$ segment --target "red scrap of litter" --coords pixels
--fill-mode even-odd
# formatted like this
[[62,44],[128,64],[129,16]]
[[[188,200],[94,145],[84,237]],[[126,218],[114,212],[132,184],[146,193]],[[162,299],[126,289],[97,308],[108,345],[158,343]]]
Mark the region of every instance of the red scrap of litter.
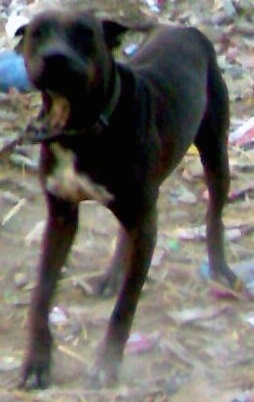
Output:
[[254,142],[254,117],[252,117],[245,122],[237,129],[231,133],[229,137],[229,141],[231,144],[241,146],[249,143]]
[[154,339],[140,333],[133,333],[129,338],[127,342],[126,349],[127,353],[136,354],[147,352],[151,350],[153,348],[154,344]]

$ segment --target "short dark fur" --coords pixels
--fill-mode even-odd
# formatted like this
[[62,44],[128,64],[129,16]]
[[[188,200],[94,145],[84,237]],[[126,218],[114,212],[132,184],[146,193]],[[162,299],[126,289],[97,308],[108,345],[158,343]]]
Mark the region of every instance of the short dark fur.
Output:
[[[94,373],[99,383],[110,384],[116,377],[142,288],[147,275],[156,242],[157,222],[156,204],[161,183],[177,166],[193,142],[197,147],[203,164],[209,193],[207,216],[207,241],[210,271],[215,280],[224,281],[233,288],[237,286],[238,280],[228,266],[224,257],[222,211],[227,198],[229,183],[229,172],[227,146],[227,134],[229,122],[228,93],[217,64],[214,49],[206,37],[194,28],[159,26],[153,29],[149,39],[129,62],[122,64],[115,61],[111,52],[121,35],[127,28],[110,21],[100,21],[90,14],[85,12],[77,15],[50,13],[38,16],[23,32],[22,47],[30,79],[43,95],[43,116],[47,115],[51,106],[51,93],[59,93],[68,99],[71,109],[65,129],[54,140],[44,139],[41,145],[40,174],[48,209],[47,225],[42,246],[38,281],[31,305],[30,339],[22,376],[22,385],[26,384],[30,377],[35,379],[35,386],[43,387],[47,385],[51,352],[51,337],[48,325],[48,314],[60,270],[67,257],[78,227],[78,204],[53,195],[46,188],[47,177],[54,168],[55,161],[50,146],[53,141],[74,152],[76,172],[85,173],[94,182],[104,187],[113,197],[106,204],[121,224],[116,252],[104,282],[104,287],[114,287],[119,272],[123,273],[122,284],[95,367]],[[112,110],[108,107],[114,94],[117,76],[120,80],[120,94]],[[108,108],[107,120],[104,125],[100,118]],[[68,135],[69,129],[74,130],[74,135]]]

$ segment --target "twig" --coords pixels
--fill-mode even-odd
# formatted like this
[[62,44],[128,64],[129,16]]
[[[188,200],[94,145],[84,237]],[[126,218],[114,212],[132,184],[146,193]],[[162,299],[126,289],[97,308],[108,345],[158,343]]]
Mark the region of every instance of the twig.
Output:
[[1,148],[3,149],[0,149],[0,156],[4,155],[4,154],[12,152],[12,151],[16,146],[21,145],[26,138],[27,136],[27,132],[25,129],[18,137],[10,141]]
[[26,199],[22,198],[21,198],[17,204],[3,217],[2,222],[2,226],[4,226],[13,216],[17,214],[20,210],[26,203]]

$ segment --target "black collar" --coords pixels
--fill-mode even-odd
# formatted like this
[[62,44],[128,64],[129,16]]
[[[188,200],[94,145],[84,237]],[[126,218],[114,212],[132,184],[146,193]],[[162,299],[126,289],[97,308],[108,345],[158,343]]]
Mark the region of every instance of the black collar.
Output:
[[33,144],[51,141],[56,140],[61,137],[68,137],[80,135],[88,133],[100,134],[103,130],[109,126],[111,118],[115,110],[118,103],[121,91],[121,83],[120,78],[118,72],[116,72],[115,75],[114,85],[111,96],[105,107],[99,116],[96,122],[90,126],[85,128],[79,129],[70,129],[62,130],[58,132],[50,134],[47,129],[44,125],[44,120],[38,119],[29,123],[26,129],[26,137],[29,143],[33,143]]
[[116,72],[115,75],[114,85],[111,97],[110,98],[101,114],[99,115],[98,122],[104,126],[105,127],[109,126],[109,121],[114,112],[118,102],[120,96],[121,90],[121,83],[120,78],[118,72]]

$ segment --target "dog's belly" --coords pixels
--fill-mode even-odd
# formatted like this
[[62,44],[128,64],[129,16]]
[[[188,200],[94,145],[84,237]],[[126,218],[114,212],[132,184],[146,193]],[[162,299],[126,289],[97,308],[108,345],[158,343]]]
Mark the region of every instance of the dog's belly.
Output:
[[48,192],[68,202],[77,203],[84,200],[94,200],[106,205],[114,197],[103,186],[95,183],[89,178],[89,176],[76,171],[74,161],[75,156],[72,151],[62,147],[59,143],[52,143],[50,146],[51,152],[53,153],[55,161],[53,169],[46,179],[46,188]]

